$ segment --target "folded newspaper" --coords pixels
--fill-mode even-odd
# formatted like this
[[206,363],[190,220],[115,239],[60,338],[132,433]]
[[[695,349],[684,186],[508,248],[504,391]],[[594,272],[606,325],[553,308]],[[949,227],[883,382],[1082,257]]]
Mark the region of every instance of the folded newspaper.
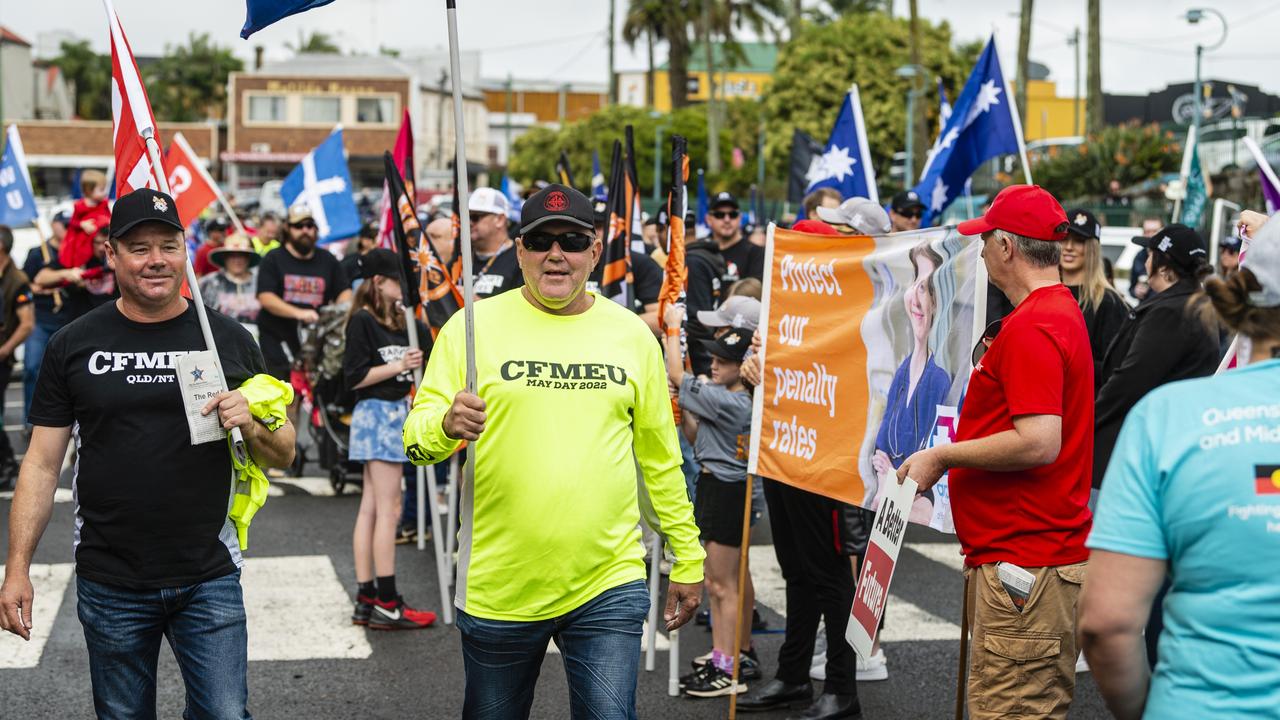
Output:
[[998,576],[1001,582],[1010,598],[1013,605],[1018,611],[1022,612],[1029,598],[1036,580],[1035,576],[1028,571],[1014,564],[1004,562],[997,564]]

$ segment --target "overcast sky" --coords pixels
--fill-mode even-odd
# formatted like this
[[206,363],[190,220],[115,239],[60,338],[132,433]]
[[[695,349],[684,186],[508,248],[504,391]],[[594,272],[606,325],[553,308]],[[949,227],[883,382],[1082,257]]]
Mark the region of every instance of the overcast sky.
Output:
[[[288,57],[287,42],[296,42],[299,32],[319,31],[331,34],[345,51],[373,52],[381,45],[397,48],[442,48],[448,46],[444,4],[439,0],[341,0],[280,22],[244,41],[237,36],[243,21],[243,3],[238,0],[114,0],[133,49],[140,54],[161,54],[165,45],[183,43],[190,32],[207,32],[249,62],[256,44],[264,45],[269,59]],[[482,75],[499,79],[511,73],[516,79],[605,82],[607,75],[606,29],[608,0],[458,0],[458,23],[463,50],[482,50]],[[1139,94],[1193,78],[1195,42],[1211,44],[1219,39],[1222,26],[1213,18],[1191,27],[1181,16],[1194,3],[1162,0],[1106,0],[1102,2],[1103,84],[1106,92]],[[1216,0],[1210,5],[1225,14],[1230,32],[1225,46],[1204,56],[1204,76],[1260,86],[1271,93],[1280,93],[1280,50],[1273,41],[1280,29],[1280,1]],[[108,47],[105,16],[98,0],[0,0],[0,23],[34,43],[39,32],[62,29],[89,40],[104,53]],[[958,40],[982,38],[995,28],[1002,57],[1011,66],[1016,53],[1019,0],[919,0],[919,10],[924,18],[949,21]],[[1074,54],[1067,41],[1074,28],[1085,26],[1086,0],[1043,2],[1036,3],[1031,58],[1047,64],[1062,96],[1074,92]],[[644,69],[644,46],[632,52],[619,42],[618,69]],[[617,0],[619,28],[627,0]],[[897,0],[896,12],[906,14],[906,0]],[[665,57],[665,47],[659,47],[659,60]]]

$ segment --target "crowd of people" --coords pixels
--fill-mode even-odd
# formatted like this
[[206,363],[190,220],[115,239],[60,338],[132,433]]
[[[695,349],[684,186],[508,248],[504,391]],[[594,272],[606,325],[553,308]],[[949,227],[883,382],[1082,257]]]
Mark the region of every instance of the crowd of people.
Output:
[[[215,717],[240,716],[246,704],[244,620],[234,528],[225,514],[231,460],[220,444],[190,447],[178,409],[137,378],[173,368],[157,356],[200,345],[196,315],[181,293],[184,263],[192,257],[230,388],[204,409],[242,432],[263,468],[291,464],[301,392],[281,392],[288,418],[269,431],[237,388],[256,376],[298,386],[303,329],[336,312],[343,328],[341,384],[352,400],[347,459],[364,466],[352,540],[356,582],[351,622],[378,631],[432,627],[436,614],[407,605],[396,583],[395,545],[414,539],[407,473],[466,451],[475,462],[475,481],[460,491],[456,601],[466,674],[465,717],[526,717],[549,641],[564,654],[573,716],[634,718],[641,628],[650,604],[641,521],[667,540],[670,566],[664,625],[673,630],[694,619],[706,591],[712,646],[679,681],[691,700],[734,694],[743,712],[793,707],[807,720],[860,717],[858,684],[890,676],[883,648],[859,658],[845,640],[857,574],[871,528],[871,512],[765,477],[747,491],[753,389],[761,384],[761,291],[766,269],[762,233],[745,225],[739,200],[726,191],[711,197],[706,238],[688,240],[686,303],[659,310],[667,230],[656,216],[632,242],[630,307],[598,295],[608,210],[571,187],[545,184],[515,213],[503,193],[483,187],[467,198],[474,265],[477,383],[469,392],[461,312],[436,331],[404,312],[405,266],[368,225],[338,256],[317,244],[317,223],[305,204],[240,223],[210,217],[192,243],[166,194],[140,189],[107,206],[104,179],[86,171],[75,211],[53,218],[53,237],[17,268],[9,230],[0,226],[0,381],[7,382],[17,346],[24,346],[24,407],[32,435],[14,501],[0,624],[24,637],[30,628],[31,584],[22,576],[45,525],[72,425],[79,425],[77,584],[98,711],[127,713],[154,704],[156,633],[121,620],[123,610],[164,619],[184,669],[219,654],[219,673],[187,673],[188,697]],[[898,414],[881,425],[872,463],[882,484],[912,478],[931,508],[933,485],[945,474],[965,565],[966,693],[969,717],[1066,717],[1078,671],[1089,668],[1117,717],[1266,714],[1280,705],[1275,530],[1280,514],[1280,405],[1280,224],[1246,211],[1242,235],[1253,239],[1243,263],[1239,238],[1223,244],[1217,267],[1197,229],[1152,218],[1134,241],[1144,249],[1125,299],[1108,276],[1098,219],[1086,208],[1067,210],[1038,186],[1010,186],[959,232],[979,238],[992,292],[953,443],[930,448],[912,418],[931,414],[952,380],[934,361],[928,333],[939,302],[933,275],[944,260],[925,244],[910,251],[914,279],[903,295],[913,322],[912,348],[888,387]],[[897,193],[886,206],[823,189],[807,196],[796,230],[825,235],[881,235],[918,229],[925,205],[914,192]],[[765,509],[786,588],[786,634],[776,658],[762,658],[751,639],[759,620],[750,572],[739,582],[740,544]],[[117,432],[167,423],[119,496],[101,491],[126,448]],[[185,509],[180,542],[139,543],[145,524],[177,502]],[[455,257],[454,222],[447,216],[423,219],[424,236],[439,257]],[[220,627],[162,601],[174,586],[232,618]],[[1001,577],[1010,564],[1033,578],[1029,596],[1015,606]],[[0,432],[0,485],[20,475],[11,446]],[[1234,336],[1239,371],[1214,376]],[[163,484],[178,466],[192,473],[190,490]],[[553,459],[546,454],[549,419],[562,442]],[[1232,561],[1245,548],[1258,548],[1256,562]]]

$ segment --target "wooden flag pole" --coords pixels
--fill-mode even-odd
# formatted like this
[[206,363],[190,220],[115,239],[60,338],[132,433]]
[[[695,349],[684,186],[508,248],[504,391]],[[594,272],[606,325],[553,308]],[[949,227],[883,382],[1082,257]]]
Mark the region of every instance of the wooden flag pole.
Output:
[[737,596],[737,613],[734,631],[732,684],[728,718],[732,720],[736,718],[738,688],[742,639],[742,631],[745,608],[745,589],[748,565],[748,555],[750,536],[750,519],[753,491],[753,476],[747,473],[745,485],[745,496],[743,512],[743,523],[739,557]]

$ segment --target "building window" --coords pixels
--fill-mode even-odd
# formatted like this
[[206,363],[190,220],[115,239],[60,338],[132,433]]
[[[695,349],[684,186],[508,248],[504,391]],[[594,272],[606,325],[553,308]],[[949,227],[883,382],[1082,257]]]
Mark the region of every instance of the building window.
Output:
[[248,110],[248,120],[252,122],[273,123],[282,123],[286,121],[286,100],[284,96],[251,95],[249,99]]
[[356,123],[377,124],[388,124],[393,122],[393,115],[395,107],[395,100],[391,97],[359,97],[356,102]]
[[340,121],[341,113],[341,99],[337,97],[302,97],[302,121],[306,123],[330,123],[335,124]]

